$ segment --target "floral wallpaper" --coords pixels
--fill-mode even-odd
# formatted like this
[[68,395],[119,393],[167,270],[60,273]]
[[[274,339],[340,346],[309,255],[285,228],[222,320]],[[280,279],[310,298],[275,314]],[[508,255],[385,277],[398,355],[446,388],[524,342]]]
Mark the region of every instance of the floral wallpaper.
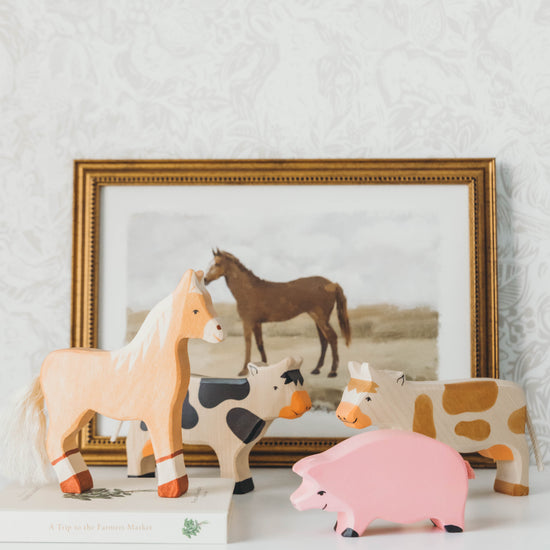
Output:
[[47,351],[69,345],[70,321],[70,285],[73,159],[83,158],[270,158],[497,157],[498,229],[501,376],[523,384],[546,461],[550,459],[550,2],[505,0],[339,0],[249,0],[126,0],[0,0],[0,393],[3,399],[36,374]]

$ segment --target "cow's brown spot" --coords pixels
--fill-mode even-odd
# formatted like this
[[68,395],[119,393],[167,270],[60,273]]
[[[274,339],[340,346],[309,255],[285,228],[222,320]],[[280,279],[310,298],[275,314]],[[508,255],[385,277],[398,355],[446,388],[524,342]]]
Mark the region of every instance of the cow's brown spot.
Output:
[[505,445],[495,445],[487,449],[478,451],[480,455],[490,458],[496,461],[510,461],[514,459],[513,453],[510,448]]
[[433,416],[433,404],[431,398],[425,394],[420,394],[415,401],[415,406],[413,422],[413,431],[425,435],[429,437],[436,438],[436,431]]
[[458,423],[455,427],[455,434],[477,441],[482,441],[488,438],[491,431],[490,424],[483,420],[477,420],[473,421],[463,421]]
[[362,393],[366,392],[371,393],[376,393],[376,389],[379,387],[378,384],[372,381],[353,378],[351,378],[349,382],[347,388],[349,392],[355,389],[358,393]]
[[526,405],[512,412],[508,420],[508,426],[511,431],[516,434],[525,434],[526,412]]
[[460,414],[466,412],[480,412],[488,410],[495,404],[498,394],[498,386],[496,381],[488,380],[461,382],[446,384],[442,399],[443,409],[450,414]]

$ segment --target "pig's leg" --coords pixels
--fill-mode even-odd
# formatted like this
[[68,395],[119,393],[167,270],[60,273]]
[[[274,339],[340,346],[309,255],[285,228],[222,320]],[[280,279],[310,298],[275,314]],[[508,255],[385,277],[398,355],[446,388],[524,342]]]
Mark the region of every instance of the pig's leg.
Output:
[[359,517],[355,517],[353,513],[349,512],[339,512],[337,523],[335,527],[335,531],[345,537],[358,537],[362,535],[370,523],[372,522],[373,518],[363,516]]
[[451,518],[446,515],[445,520],[441,520],[437,518],[431,518],[433,525],[440,530],[444,530],[448,532],[463,532],[464,528],[464,521],[463,512],[461,515],[460,513],[455,516],[455,520]]

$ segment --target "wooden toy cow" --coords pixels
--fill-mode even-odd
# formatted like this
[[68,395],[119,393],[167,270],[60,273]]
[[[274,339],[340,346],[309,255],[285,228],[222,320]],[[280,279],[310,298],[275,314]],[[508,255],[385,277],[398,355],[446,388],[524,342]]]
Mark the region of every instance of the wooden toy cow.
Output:
[[[93,487],[92,477],[77,446],[77,433],[96,412],[121,420],[140,419],[146,421],[151,431],[152,446],[159,473],[158,495],[162,497],[178,497],[187,491],[188,481],[185,469],[180,425],[181,411],[189,383],[190,367],[187,348],[189,338],[200,338],[215,344],[224,338],[222,328],[214,310],[210,296],[202,281],[203,273],[188,270],[174,291],[151,310],[135,337],[128,345],[116,351],[76,348],[54,351],[47,356],[43,363],[40,376],[22,398],[7,427],[7,436],[1,439],[6,451],[3,455],[4,469],[8,476],[26,482],[25,474],[33,469],[46,472],[47,461],[51,462],[63,493],[80,493]],[[43,404],[45,400],[48,413],[47,437]],[[44,441],[47,454],[43,453]]]
[[[300,371],[302,358],[287,357],[279,363],[269,366],[248,364],[249,376],[245,378],[204,378],[192,376],[182,411],[181,422],[184,444],[206,444],[213,448],[219,460],[221,477],[235,479],[234,494],[242,494],[253,490],[254,486],[249,467],[249,455],[252,448],[264,434],[275,418],[280,417],[290,419],[298,418],[312,407],[308,392],[303,389],[303,378]],[[150,457],[152,453],[146,424],[135,422],[131,425],[127,441],[128,470],[129,476],[141,476],[154,475],[155,465]]]
[[315,508],[339,513],[335,531],[345,537],[356,537],[362,535],[370,523],[377,518],[400,523],[411,523],[429,518],[437,528],[452,532],[462,532],[464,527],[464,512],[468,489],[468,479],[474,477],[473,471],[456,450],[440,442],[417,433],[394,430],[379,430],[362,433],[347,439],[326,451],[300,460],[293,466],[293,471],[303,477],[302,485],[290,496],[291,503],[299,510]]
[[[495,379],[484,378],[450,381],[406,381],[403,372],[379,370],[353,361],[348,364],[351,377],[336,412],[337,416],[345,425],[360,429],[372,424],[382,428],[393,428],[409,430],[437,439],[464,453],[477,452],[496,461],[497,468],[494,491],[516,496],[528,494],[529,454],[525,433],[527,414],[525,396],[521,387],[512,382]],[[536,454],[540,470],[541,466],[538,451]],[[532,439],[536,450],[536,438]]]

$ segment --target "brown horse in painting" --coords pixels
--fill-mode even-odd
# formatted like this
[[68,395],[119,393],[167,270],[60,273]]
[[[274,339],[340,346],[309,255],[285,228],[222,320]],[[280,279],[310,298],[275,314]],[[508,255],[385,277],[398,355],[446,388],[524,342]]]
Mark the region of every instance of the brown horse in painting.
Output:
[[248,269],[232,254],[219,250],[213,251],[214,260],[204,279],[206,285],[224,275],[228,287],[236,300],[238,312],[243,324],[245,343],[245,359],[243,368],[239,375],[246,374],[251,355],[251,336],[253,332],[263,362],[267,362],[262,333],[262,323],[284,321],[289,320],[303,313],[307,313],[315,322],[321,345],[321,355],[312,374],[318,374],[324,362],[328,343],[332,352],[332,365],[328,377],[336,377],[338,365],[337,335],[329,322],[331,314],[336,303],[339,324],[347,346],[351,340],[351,333],[347,309],[347,300],[340,285],[320,276],[306,277],[283,283],[266,281],[258,277]]

